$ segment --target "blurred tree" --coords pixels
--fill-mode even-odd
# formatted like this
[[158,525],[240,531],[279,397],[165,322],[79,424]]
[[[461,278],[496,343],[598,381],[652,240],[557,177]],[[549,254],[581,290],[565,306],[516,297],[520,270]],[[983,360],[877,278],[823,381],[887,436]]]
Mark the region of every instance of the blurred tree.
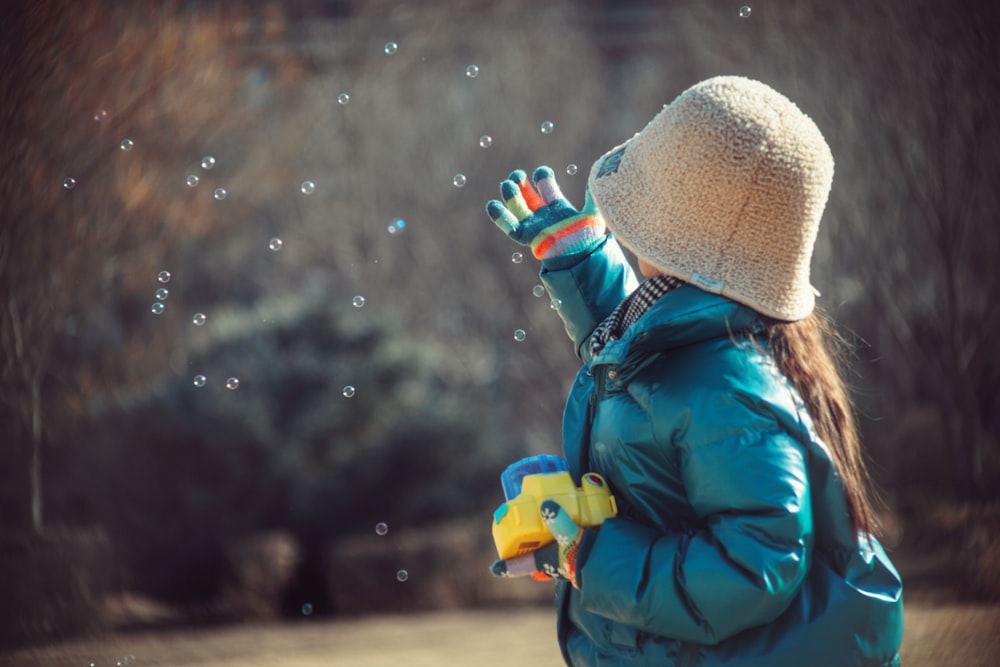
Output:
[[[4,159],[0,165],[0,192],[6,209],[0,236],[0,344],[5,352],[0,373],[0,425],[4,432],[0,516],[5,530],[41,530],[41,454],[43,443],[71,443],[67,417],[84,414],[94,392],[122,395],[142,384],[146,375],[161,364],[155,353],[169,346],[172,330],[151,328],[147,315],[156,273],[178,252],[170,238],[183,229],[186,244],[221,235],[237,219],[214,219],[204,186],[200,202],[184,189],[185,168],[192,174],[205,146],[219,146],[217,135],[252,122],[252,115],[233,116],[229,106],[246,94],[252,68],[240,65],[246,42],[264,43],[281,33],[280,14],[265,11],[251,18],[237,11],[185,9],[181,3],[141,2],[127,5],[91,0],[78,3],[38,2],[5,9],[2,64],[5,103],[0,113]],[[255,58],[255,66],[272,71],[271,86],[278,88],[298,71],[293,58],[273,65]]]
[[[1000,445],[1000,366],[996,361],[1000,337],[1000,317],[993,305],[1000,294],[1000,238],[995,225],[1000,195],[992,185],[1000,171],[1000,158],[987,147],[1000,143],[1000,125],[992,108],[1000,97],[1000,82],[995,65],[1000,59],[995,36],[1000,27],[997,14],[988,3],[969,1],[946,4],[926,2],[864,6],[866,21],[832,21],[830,32],[865,69],[844,71],[836,85],[856,154],[847,156],[843,177],[858,191],[852,200],[843,197],[836,264],[852,301],[853,326],[872,342],[877,361],[875,387],[881,394],[883,414],[898,424],[912,411],[930,406],[942,426],[943,442],[936,443],[951,465],[950,483],[954,499],[983,498],[990,491],[983,471],[984,449]],[[899,457],[905,459],[914,443],[900,443]]]

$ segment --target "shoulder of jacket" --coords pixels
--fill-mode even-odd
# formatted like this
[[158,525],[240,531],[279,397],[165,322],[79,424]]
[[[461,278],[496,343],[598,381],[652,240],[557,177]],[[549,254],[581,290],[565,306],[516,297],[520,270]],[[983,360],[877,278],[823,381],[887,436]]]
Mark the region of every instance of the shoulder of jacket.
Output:
[[630,347],[636,352],[652,349],[663,350],[718,338],[740,336],[763,330],[763,316],[753,310],[726,297],[705,292],[693,286],[686,285],[669,292],[648,310],[630,337]]

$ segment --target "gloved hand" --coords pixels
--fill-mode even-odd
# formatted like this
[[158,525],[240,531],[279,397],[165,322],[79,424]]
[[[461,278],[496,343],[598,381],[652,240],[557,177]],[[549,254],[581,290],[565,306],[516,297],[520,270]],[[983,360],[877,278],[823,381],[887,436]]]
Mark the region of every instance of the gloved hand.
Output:
[[530,553],[507,560],[497,560],[491,567],[491,571],[495,576],[504,577],[531,576],[537,580],[562,579],[568,580],[575,588],[579,588],[577,581],[576,558],[579,546],[585,532],[559,504],[551,500],[545,500],[540,507],[543,520],[557,541]]
[[486,210],[491,219],[513,240],[519,244],[529,246],[537,259],[547,259],[587,252],[597,247],[606,236],[606,225],[587,189],[584,207],[578,211],[567,201],[559,188],[553,170],[542,165],[536,169],[532,178],[534,186],[529,182],[524,171],[516,170],[499,185],[503,201],[492,200],[487,203]]

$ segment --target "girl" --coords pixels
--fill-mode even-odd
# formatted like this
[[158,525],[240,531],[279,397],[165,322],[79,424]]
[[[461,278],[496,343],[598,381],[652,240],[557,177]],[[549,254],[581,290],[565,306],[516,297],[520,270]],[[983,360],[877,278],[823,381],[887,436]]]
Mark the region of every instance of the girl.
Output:
[[[576,210],[562,196],[551,169],[540,167],[530,182],[521,170],[500,185],[503,200],[487,203],[488,214],[513,240],[529,246],[542,263],[541,278],[553,298],[583,365],[568,398],[563,423],[563,449],[576,482],[587,470],[601,474],[612,487],[620,513],[597,528],[582,529],[554,502],[543,503],[542,514],[557,542],[532,554],[493,564],[494,575],[557,578],[558,641],[568,665],[748,666],[898,666],[903,627],[901,580],[877,539],[861,451],[844,385],[827,345],[828,325],[814,310],[815,293],[808,279],[811,254],[833,177],[832,155],[818,128],[796,105],[763,83],[739,77],[717,77],[692,86],[659,113],[642,131],[598,159],[591,169],[584,208]],[[639,286],[618,242],[635,253],[644,282]]]

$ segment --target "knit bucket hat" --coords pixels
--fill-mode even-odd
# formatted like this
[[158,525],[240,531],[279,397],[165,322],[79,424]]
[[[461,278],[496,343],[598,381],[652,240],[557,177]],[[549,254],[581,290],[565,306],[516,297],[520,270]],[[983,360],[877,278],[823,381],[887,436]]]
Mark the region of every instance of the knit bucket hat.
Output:
[[599,158],[591,169],[587,186],[613,234],[627,248],[662,271],[711,292],[721,294],[776,319],[792,321],[806,317],[815,305],[815,293],[809,281],[810,262],[819,224],[831,188],[834,166],[831,152],[816,124],[791,101],[760,81],[724,75],[695,84],[662,109],[639,133]]

